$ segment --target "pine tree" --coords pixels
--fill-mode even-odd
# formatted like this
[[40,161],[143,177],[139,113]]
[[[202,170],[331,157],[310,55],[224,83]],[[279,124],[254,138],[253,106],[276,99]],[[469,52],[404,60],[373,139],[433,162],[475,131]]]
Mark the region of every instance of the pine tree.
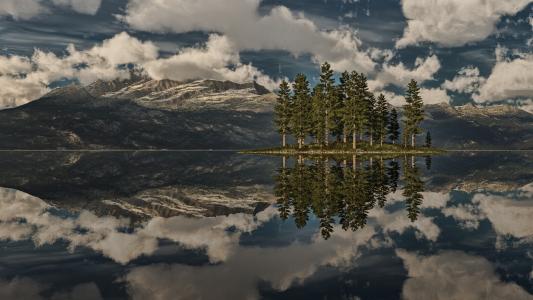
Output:
[[411,146],[415,148],[416,135],[421,133],[420,123],[423,121],[424,117],[423,105],[423,101],[420,95],[420,88],[415,80],[411,80],[408,86],[405,97],[406,103],[404,106],[404,130],[406,137],[411,137]]
[[357,125],[357,132],[361,137],[368,122],[368,115],[369,117],[368,109],[369,105],[368,104],[368,100],[369,94],[367,80],[365,76],[361,72],[361,74],[355,76],[356,93]]
[[[358,122],[357,115],[357,85],[358,74],[354,71],[349,75],[349,79],[345,83],[345,93],[346,98],[344,104],[344,108],[342,117],[345,130],[345,136],[352,135],[352,146],[355,151],[356,147],[356,138]],[[341,85],[343,81],[341,78]]]
[[428,148],[431,148],[432,144],[432,140],[430,132],[428,131],[426,134],[425,146]]
[[389,105],[385,98],[384,94],[379,94],[376,105],[376,134],[378,138],[379,136],[380,145],[383,146],[383,142],[385,138],[387,131],[387,126],[389,119]]
[[276,104],[274,109],[275,111],[275,123],[278,131],[282,136],[282,146],[286,148],[286,135],[290,133],[290,129],[291,97],[291,92],[289,84],[284,80],[283,80],[280,85]]
[[324,117],[325,137],[325,142],[326,146],[329,145],[329,139],[330,131],[334,126],[334,113],[336,92],[334,79],[333,76],[333,71],[329,63],[325,62],[321,67],[320,83],[322,90],[322,100],[324,103],[325,113]]
[[410,159],[412,160],[411,164],[408,163],[407,159],[404,160],[404,179],[405,185],[402,194],[405,198],[408,215],[409,219],[413,222],[416,220],[420,212],[420,207],[422,203],[423,199],[423,195],[420,193],[424,191],[424,184],[420,177],[419,171],[417,167],[414,162],[414,156]]
[[349,72],[346,71],[341,74],[337,97],[338,99],[338,103],[336,113],[336,122],[338,125],[336,131],[342,131],[343,143],[347,144],[348,129],[345,121],[347,106],[348,99],[350,95],[351,81],[351,77]]
[[396,109],[394,108],[393,107],[390,113],[390,116],[388,124],[387,130],[389,137],[389,138],[392,142],[394,144],[399,140],[400,136],[400,128],[398,120],[398,114]]
[[366,98],[365,97],[366,110],[365,108],[366,116],[366,132],[369,138],[369,143],[371,147],[373,146],[374,138],[377,125],[377,120],[376,99],[375,97],[372,93],[368,92]]
[[325,137],[325,122],[324,124],[325,116],[325,106],[323,100],[323,94],[321,85],[316,85],[313,90],[311,98],[311,112],[309,132],[310,135],[315,138],[315,143],[322,145],[324,141]]
[[[284,220],[288,218],[290,211],[291,204],[290,191],[290,184],[289,180],[290,176],[290,169],[286,168],[285,164],[278,170],[276,178],[276,183],[274,189],[275,196],[277,197],[277,202],[279,209],[280,213],[280,217]],[[285,162],[285,156],[284,158]]]
[[302,148],[306,135],[309,131],[311,124],[309,116],[311,113],[311,103],[310,98],[309,83],[305,75],[301,74],[298,74],[293,85],[293,94],[294,92],[291,108],[291,129],[292,133],[298,141],[298,145],[300,149]]

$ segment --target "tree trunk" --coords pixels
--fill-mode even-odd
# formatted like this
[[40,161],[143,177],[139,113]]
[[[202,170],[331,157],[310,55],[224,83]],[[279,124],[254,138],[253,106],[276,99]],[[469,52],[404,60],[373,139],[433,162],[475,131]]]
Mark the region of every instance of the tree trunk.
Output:
[[282,163],[282,168],[285,169],[286,168],[286,164],[287,158],[286,156],[283,156]]
[[352,157],[352,167],[355,174],[357,162],[356,160],[356,156],[355,153]]
[[352,144],[353,150],[356,150],[357,142],[357,138],[355,128],[354,126],[354,132],[353,130],[352,137],[353,139]]
[[380,145],[382,148],[383,144],[383,137],[381,134],[380,139]]
[[348,140],[347,135],[347,131],[346,126],[344,126],[343,131],[343,142],[346,146],[347,142],[347,138]]
[[302,149],[302,138],[298,138],[298,143],[299,149]]
[[325,129],[325,145],[328,146],[329,144],[329,131],[328,127],[329,113],[327,109],[326,108],[325,115],[325,125],[324,123]]
[[415,145],[415,134],[412,134],[411,139],[411,145],[414,149]]
[[373,134],[371,129],[370,131],[370,137],[369,135],[370,140],[369,140],[371,148],[373,145]]
[[282,147],[285,148],[286,146],[286,135],[284,132],[282,135]]

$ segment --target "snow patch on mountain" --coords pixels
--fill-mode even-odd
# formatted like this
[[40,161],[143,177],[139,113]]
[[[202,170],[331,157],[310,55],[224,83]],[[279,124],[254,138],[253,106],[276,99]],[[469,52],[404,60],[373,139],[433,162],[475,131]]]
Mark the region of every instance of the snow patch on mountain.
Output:
[[117,99],[129,99],[144,107],[176,111],[184,111],[212,109],[218,109],[238,111],[267,112],[272,111],[276,96],[265,88],[255,82],[240,84],[227,81],[199,80],[184,82],[169,80],[156,80],[140,77],[124,81],[114,81],[110,82],[98,81],[88,86],[87,90],[94,96]]

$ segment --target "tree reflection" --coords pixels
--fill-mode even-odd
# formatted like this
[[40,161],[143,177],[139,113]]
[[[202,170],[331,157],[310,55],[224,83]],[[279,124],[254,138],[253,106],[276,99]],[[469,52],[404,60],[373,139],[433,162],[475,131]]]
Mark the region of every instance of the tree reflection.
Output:
[[424,185],[420,177],[419,170],[415,163],[414,157],[412,157],[410,163],[407,158],[404,161],[404,178],[405,184],[402,195],[406,198],[406,207],[408,214],[409,219],[414,222],[417,218],[420,212],[420,206],[423,200],[423,196],[421,193],[424,189]]
[[[384,207],[386,203],[388,194],[396,192],[399,188],[400,170],[400,164],[395,160],[388,161],[382,158],[359,160],[354,156],[350,159],[338,160],[317,158],[307,159],[299,156],[289,168],[284,157],[282,166],[277,172],[275,189],[280,217],[285,220],[292,216],[298,229],[304,227],[309,221],[310,213],[314,214],[319,220],[321,234],[326,240],[330,237],[336,223],[340,224],[344,230],[358,230],[366,225],[369,211],[376,206]],[[417,218],[423,198],[421,192],[425,189],[413,156],[413,158],[403,160],[403,190],[402,194],[405,198],[407,213],[410,220],[414,222]]]

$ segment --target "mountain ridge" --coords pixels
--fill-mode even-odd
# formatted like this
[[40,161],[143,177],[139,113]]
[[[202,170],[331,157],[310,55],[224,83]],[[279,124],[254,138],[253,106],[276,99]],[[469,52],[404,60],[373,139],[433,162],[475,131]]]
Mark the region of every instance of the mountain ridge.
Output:
[[[0,150],[103,149],[245,149],[274,146],[280,143],[273,123],[275,95],[255,82],[240,84],[227,81],[201,80],[191,80],[186,82],[153,80],[145,77],[133,76],[127,80],[104,81],[100,80],[86,87],[74,85],[56,89],[39,99],[19,107],[0,111]],[[477,107],[470,105],[455,107],[445,104],[425,105],[427,119],[422,124],[423,129],[432,133],[434,145],[438,147],[452,149],[533,149],[533,115],[526,111],[510,106]],[[419,144],[424,138],[421,134]]]

